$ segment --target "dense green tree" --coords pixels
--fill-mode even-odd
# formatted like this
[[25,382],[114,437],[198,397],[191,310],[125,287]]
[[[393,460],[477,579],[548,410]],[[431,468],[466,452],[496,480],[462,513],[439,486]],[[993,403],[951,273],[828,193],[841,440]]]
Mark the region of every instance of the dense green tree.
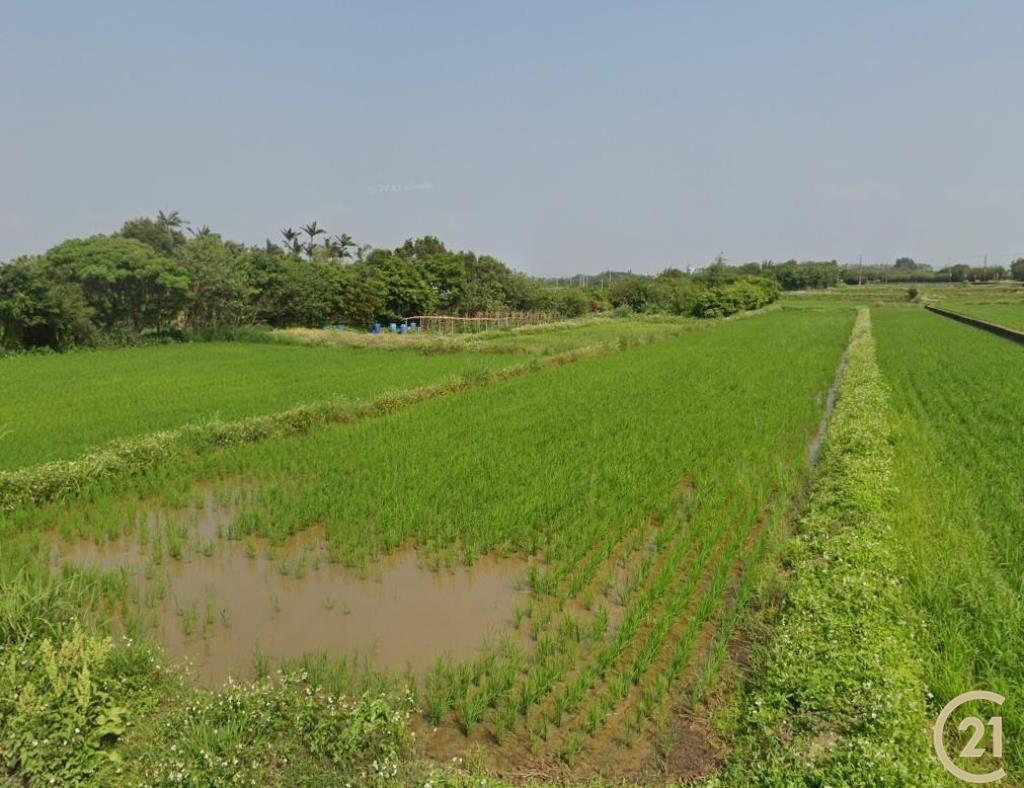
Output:
[[682,276],[675,276],[667,277],[659,274],[654,283],[652,300],[658,309],[674,314],[681,315],[691,314],[696,300],[696,294],[702,290],[701,286],[688,277]]
[[726,265],[725,258],[720,254],[715,259],[713,263],[702,271],[698,277],[699,280],[712,287],[728,283],[735,280],[737,275],[730,267]]
[[156,219],[141,217],[127,220],[123,225],[118,235],[140,241],[156,251],[166,255],[173,255],[178,248],[185,242],[185,235],[180,231],[184,223],[176,210],[166,214],[160,211]]
[[355,327],[369,327],[384,310],[387,294],[387,288],[383,281],[368,267],[362,266],[351,272],[345,283],[343,292],[341,317],[346,324]]
[[370,254],[367,262],[386,289],[386,298],[381,316],[388,320],[398,320],[411,316],[435,313],[439,300],[436,290],[432,287],[424,267],[414,258],[401,256],[382,250]]
[[965,264],[957,264],[949,267],[950,277],[951,281],[958,282],[966,281],[970,278],[971,267]]
[[1013,279],[1019,281],[1024,281],[1024,258],[1019,258],[1010,264],[1010,272]]
[[95,328],[92,322],[92,310],[87,303],[79,285],[57,282],[50,277],[39,259],[23,259],[0,267],[0,344],[11,349],[46,347],[62,349],[89,342],[95,337]]
[[252,298],[254,290],[249,281],[248,272],[242,263],[243,249],[237,245],[225,243],[219,235],[212,232],[198,235],[180,248],[179,260],[190,276],[190,285],[186,310],[188,325],[194,328],[215,328],[240,325],[250,320],[252,313]]
[[189,284],[188,274],[177,261],[156,252],[153,248],[138,240],[116,236],[95,236],[83,240],[77,239],[64,242],[46,253],[44,263],[56,281],[79,284],[87,302],[94,312],[94,320],[105,329],[126,328],[138,333],[147,328],[163,327],[176,317],[187,301]]
[[585,291],[579,288],[561,288],[555,294],[552,300],[553,311],[563,317],[570,318],[580,317],[590,311],[591,298]]
[[767,263],[761,265],[761,274],[775,279],[784,290],[819,289],[833,286],[841,280],[842,273],[836,261],[819,262],[811,261],[799,263],[794,259],[781,264]]
[[443,242],[434,236],[424,236],[417,239],[407,239],[402,246],[394,250],[395,255],[409,259],[417,259],[421,260],[446,254],[448,250]]
[[639,277],[634,277],[627,279],[622,279],[614,283],[609,289],[609,298],[613,307],[627,307],[635,312],[645,312],[654,302],[654,287],[650,280]]
[[[541,310],[569,318],[615,306],[639,312],[658,311],[680,314],[725,314],[755,308],[777,297],[779,280],[789,287],[827,286],[836,275],[836,263],[749,264],[732,268],[721,258],[696,277],[671,268],[654,277],[610,271],[596,277],[542,280],[516,272],[495,257],[450,249],[434,235],[409,239],[393,250],[357,246],[348,234],[331,235],[316,222],[283,230],[284,248],[268,240],[261,248],[227,242],[203,224],[187,241],[180,230],[187,225],[175,211],[127,221],[118,235],[68,241],[50,250],[43,258],[0,269],[0,341],[11,347],[46,345],[59,348],[94,341],[122,341],[121,333],[163,328],[180,317],[190,329],[213,329],[253,323],[274,326],[320,326],[342,322],[363,328],[378,320],[398,320],[429,313],[471,315],[493,312]],[[757,269],[763,276],[745,276]]]

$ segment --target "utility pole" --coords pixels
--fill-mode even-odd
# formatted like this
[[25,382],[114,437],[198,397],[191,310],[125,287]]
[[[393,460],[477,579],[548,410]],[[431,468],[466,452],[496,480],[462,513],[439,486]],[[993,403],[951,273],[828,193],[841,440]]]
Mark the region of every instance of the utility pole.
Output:
[[859,258],[859,266],[858,285],[863,285],[863,258],[862,254]]

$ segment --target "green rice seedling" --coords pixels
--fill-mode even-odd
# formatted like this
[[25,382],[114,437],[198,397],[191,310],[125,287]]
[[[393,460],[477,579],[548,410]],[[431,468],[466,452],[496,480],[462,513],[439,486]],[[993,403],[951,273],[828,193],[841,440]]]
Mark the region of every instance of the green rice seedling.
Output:
[[584,728],[587,734],[592,737],[595,736],[602,723],[604,718],[604,714],[600,705],[592,705],[588,707],[585,716],[585,723]]
[[198,620],[198,613],[196,603],[193,602],[191,606],[181,611],[181,621],[183,633],[187,637],[191,637],[195,630]]
[[573,765],[581,747],[582,743],[582,738],[579,732],[572,730],[566,737],[558,757],[569,766]]
[[255,680],[260,681],[265,680],[270,674],[270,663],[268,658],[258,646],[254,651],[253,659]]
[[468,688],[465,692],[461,702],[457,708],[460,718],[463,733],[468,736],[483,718],[487,708],[486,698],[482,690],[475,688]]

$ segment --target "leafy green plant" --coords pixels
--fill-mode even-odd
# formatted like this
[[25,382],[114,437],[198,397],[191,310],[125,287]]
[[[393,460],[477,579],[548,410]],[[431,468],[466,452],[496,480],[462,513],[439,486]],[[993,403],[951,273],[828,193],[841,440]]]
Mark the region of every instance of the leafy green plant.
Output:
[[130,712],[119,701],[121,686],[111,664],[112,643],[109,639],[89,637],[77,626],[64,640],[56,641],[46,638],[20,646],[0,650],[0,752],[6,768],[41,784],[53,782],[68,785],[111,780],[120,763],[120,757],[113,746],[126,729]]

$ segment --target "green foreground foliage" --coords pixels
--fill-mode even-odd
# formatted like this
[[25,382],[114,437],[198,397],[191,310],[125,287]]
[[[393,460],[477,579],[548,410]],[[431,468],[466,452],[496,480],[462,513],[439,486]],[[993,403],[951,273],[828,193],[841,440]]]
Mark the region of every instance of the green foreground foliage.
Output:
[[340,696],[312,686],[304,674],[294,671],[212,693],[190,687],[174,669],[168,670],[153,647],[122,637],[114,639],[82,624],[78,616],[98,597],[98,584],[81,576],[50,576],[46,568],[15,561],[6,545],[0,549],[0,774],[34,785],[89,786],[259,785],[271,778],[285,785],[389,785],[411,751],[407,725],[412,700],[404,694]]

